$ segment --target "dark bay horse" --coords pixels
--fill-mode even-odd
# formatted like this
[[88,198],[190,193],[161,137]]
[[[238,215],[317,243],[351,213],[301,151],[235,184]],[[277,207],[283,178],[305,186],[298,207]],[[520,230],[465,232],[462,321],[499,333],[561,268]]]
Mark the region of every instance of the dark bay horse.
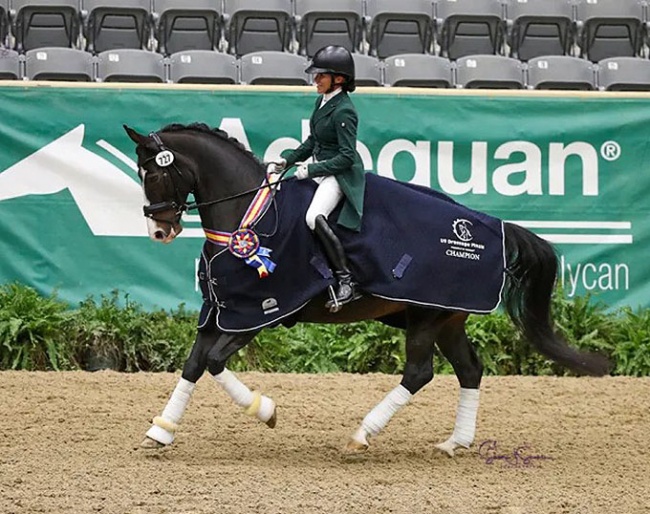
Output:
[[[165,243],[172,242],[182,229],[180,221],[190,193],[195,197],[203,228],[209,231],[236,231],[255,194],[267,176],[264,165],[240,143],[219,129],[212,129],[202,124],[182,125],[174,124],[145,136],[126,126],[125,131],[136,145],[139,171],[145,196],[145,211],[150,236],[153,240]],[[346,446],[347,452],[360,452],[368,449],[368,438],[378,435],[396,412],[408,402],[413,395],[433,379],[434,344],[452,365],[460,384],[460,394],[454,431],[448,439],[436,447],[452,456],[457,448],[468,448],[474,441],[482,366],[464,330],[468,312],[419,306],[368,295],[333,314],[324,307],[328,298],[325,294],[310,301],[292,316],[294,321],[320,323],[344,323],[375,319],[389,323],[399,320],[406,328],[406,362],[401,383],[367,414]],[[557,270],[557,256],[550,244],[522,227],[504,222],[506,274],[501,300],[509,316],[528,341],[542,354],[577,373],[598,376],[608,373],[609,363],[605,357],[579,351],[567,345],[553,330],[550,308]],[[225,367],[229,357],[250,342],[260,330],[232,333],[221,332],[214,323],[200,329],[179,381],[161,415],[156,417],[143,442],[143,447],[158,447],[171,444],[197,381],[206,370],[240,407],[272,428],[276,422],[276,407],[273,400],[249,389]],[[216,245],[206,245],[209,259],[222,250]],[[458,283],[459,288],[473,285]],[[424,282],[436,277],[423,277]]]

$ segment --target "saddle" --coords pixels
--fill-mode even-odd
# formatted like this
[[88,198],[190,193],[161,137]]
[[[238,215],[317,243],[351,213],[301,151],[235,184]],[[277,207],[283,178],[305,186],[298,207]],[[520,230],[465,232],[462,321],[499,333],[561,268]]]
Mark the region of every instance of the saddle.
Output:
[[[367,173],[363,223],[358,233],[336,225],[339,208],[330,215],[329,222],[344,246],[355,281],[365,294],[416,305],[479,313],[491,312],[498,307],[504,280],[505,259],[502,221],[464,206],[443,194],[424,187],[404,183]],[[198,275],[204,302],[199,320],[199,329],[213,323],[224,332],[248,331],[275,325],[296,312],[336,283],[323,251],[304,221],[304,216],[313,196],[316,185],[313,181],[290,180],[276,193],[274,203],[250,229],[259,240],[259,248],[272,271],[261,278],[260,272],[232,252],[225,250],[209,259],[207,249],[211,242],[207,239],[200,259]]]

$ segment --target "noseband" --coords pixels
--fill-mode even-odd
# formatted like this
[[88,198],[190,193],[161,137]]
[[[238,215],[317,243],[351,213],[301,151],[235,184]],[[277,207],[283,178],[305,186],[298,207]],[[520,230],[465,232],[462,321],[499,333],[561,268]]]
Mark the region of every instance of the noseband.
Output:
[[177,179],[182,179],[182,174],[180,170],[176,165],[174,155],[163,143],[157,132],[151,132],[149,135],[154,141],[158,149],[158,153],[142,162],[142,168],[154,159],[160,168],[167,168],[171,166],[176,173],[170,173],[164,172],[164,176],[169,176],[173,186],[175,199],[168,201],[160,202],[150,205],[145,205],[143,208],[144,216],[156,221],[169,223],[169,221],[159,219],[155,217],[158,213],[170,210],[175,211],[175,222],[179,221],[184,211],[187,210],[187,203],[183,200],[179,191]]

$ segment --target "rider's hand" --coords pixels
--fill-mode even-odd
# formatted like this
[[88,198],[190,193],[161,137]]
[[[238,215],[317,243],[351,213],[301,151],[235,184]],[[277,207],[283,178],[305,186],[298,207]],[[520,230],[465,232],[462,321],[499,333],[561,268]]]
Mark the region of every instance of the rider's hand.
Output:
[[305,179],[308,178],[309,174],[308,169],[308,164],[304,163],[301,163],[297,168],[294,174],[295,177],[299,180]]
[[275,162],[275,171],[276,173],[280,173],[286,169],[287,163],[286,159],[282,158],[281,158]]

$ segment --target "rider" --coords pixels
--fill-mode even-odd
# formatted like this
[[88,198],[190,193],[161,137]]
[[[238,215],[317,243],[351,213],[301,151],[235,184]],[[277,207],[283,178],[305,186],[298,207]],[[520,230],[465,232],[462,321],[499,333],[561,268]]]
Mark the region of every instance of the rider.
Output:
[[[334,270],[338,283],[334,299],[329,301],[326,306],[335,313],[342,305],[359,298],[342,244],[328,223],[327,218],[343,197],[344,201],[337,223],[350,230],[359,231],[361,224],[365,183],[363,164],[356,150],[358,117],[354,106],[348,94],[355,90],[355,68],[352,56],[348,50],[340,46],[326,46],[316,52],[306,73],[315,74],[314,80],[319,94],[310,121],[311,135],[296,149],[289,153],[276,164],[276,171],[281,171],[300,162],[294,176],[298,179],[312,179],[319,183],[306,215],[307,226],[317,235]],[[301,162],[313,156],[313,164]]]

